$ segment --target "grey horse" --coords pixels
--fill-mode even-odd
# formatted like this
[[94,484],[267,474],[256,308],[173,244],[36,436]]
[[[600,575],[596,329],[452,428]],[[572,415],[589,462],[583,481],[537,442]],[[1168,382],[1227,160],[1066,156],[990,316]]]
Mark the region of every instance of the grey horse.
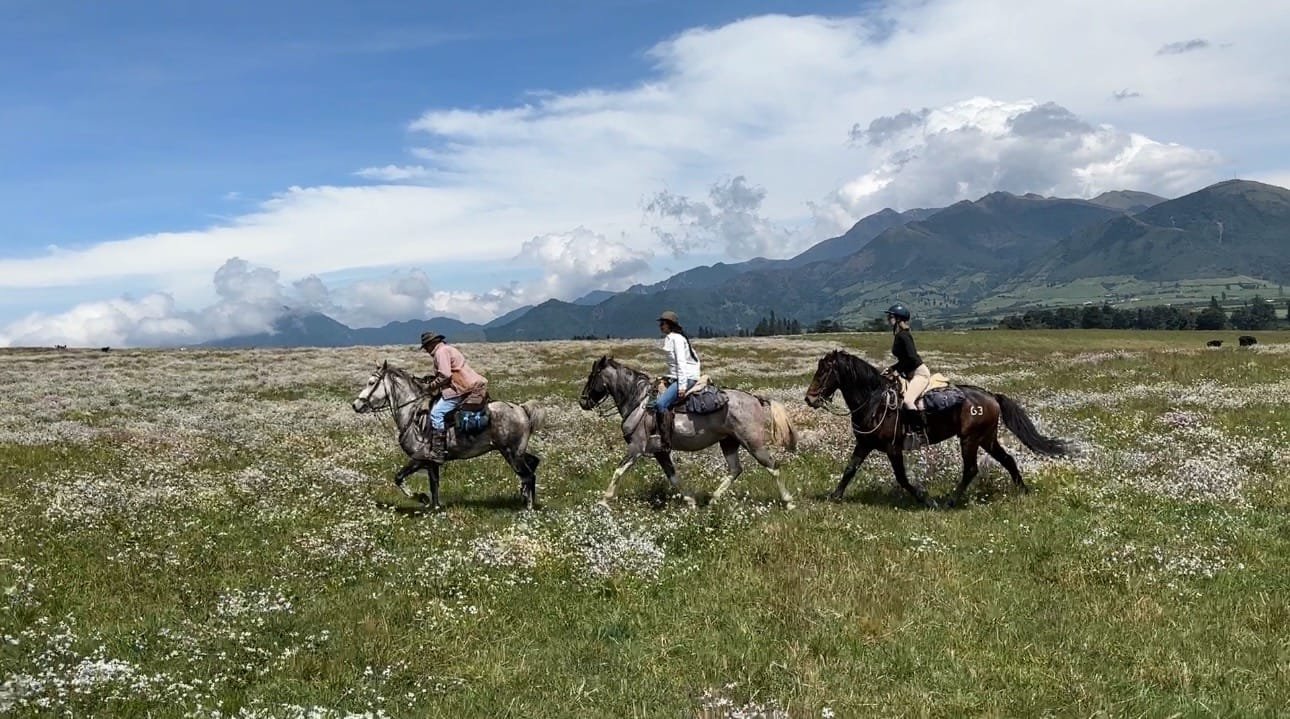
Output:
[[[743,446],[775,479],[781,500],[791,509],[794,500],[785,487],[768,448],[772,443],[791,451],[796,449],[796,434],[781,403],[738,390],[726,389],[728,404],[722,410],[702,415],[676,414],[672,445],[675,450],[693,452],[718,444],[725,457],[729,473],[712,495],[711,502],[718,502],[742,471],[737,451]],[[598,406],[607,398],[612,398],[622,419],[622,432],[629,450],[615,471],[603,496],[605,503],[614,498],[617,481],[642,455],[653,454],[674,489],[681,493],[688,505],[694,506],[694,497],[681,492],[676,470],[669,452],[650,451],[648,442],[654,413],[646,407],[651,379],[648,375],[620,363],[606,355],[594,362],[578,403],[586,411]]]
[[[385,361],[369,378],[365,386],[352,403],[353,409],[360,414],[389,410],[394,417],[400,447],[411,459],[395,474],[394,483],[403,494],[440,509],[439,493],[440,465],[427,459],[429,442],[417,420],[420,401],[430,395],[423,381]],[[447,461],[475,458],[494,450],[500,453],[520,479],[520,489],[525,508],[532,509],[536,502],[536,471],[541,459],[527,451],[528,440],[542,427],[544,411],[533,401],[517,404],[493,400],[486,406],[490,421],[486,430],[461,438],[454,428],[449,431]],[[423,469],[429,474],[430,497],[410,493],[403,484],[407,477]]]

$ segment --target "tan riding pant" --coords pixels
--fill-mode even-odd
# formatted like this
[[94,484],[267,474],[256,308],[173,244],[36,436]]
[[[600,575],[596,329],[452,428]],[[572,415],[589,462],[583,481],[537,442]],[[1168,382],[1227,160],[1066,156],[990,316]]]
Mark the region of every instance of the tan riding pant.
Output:
[[904,397],[904,406],[910,409],[916,409],[916,402],[923,394],[929,386],[931,379],[931,373],[926,364],[922,364],[913,372],[907,381],[907,385]]

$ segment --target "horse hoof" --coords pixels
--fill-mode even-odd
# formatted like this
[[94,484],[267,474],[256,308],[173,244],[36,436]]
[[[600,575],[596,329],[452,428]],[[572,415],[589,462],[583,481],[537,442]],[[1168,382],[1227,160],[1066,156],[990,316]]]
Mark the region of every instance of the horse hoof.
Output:
[[418,503],[429,506],[432,502],[432,498],[424,493],[417,493],[414,498]]
[[795,509],[797,507],[793,501],[785,501],[785,509],[790,511]]
[[835,492],[830,494],[826,497],[829,502],[839,503],[843,500],[843,496],[840,494]]

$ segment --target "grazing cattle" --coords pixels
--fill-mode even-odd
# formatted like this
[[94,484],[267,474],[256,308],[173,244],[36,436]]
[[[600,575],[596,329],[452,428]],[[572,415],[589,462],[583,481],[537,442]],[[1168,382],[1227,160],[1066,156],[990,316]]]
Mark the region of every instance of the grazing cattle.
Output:
[[1238,337],[1239,345],[1244,347],[1253,345],[1257,343],[1255,337],[1246,335]]
[[1209,340],[1206,344],[1207,347],[1222,347],[1222,340]]
[[105,353],[110,351],[111,348],[109,346],[105,346],[101,348],[101,351]]
[[67,349],[67,345],[59,344],[54,346],[56,350],[65,350]]

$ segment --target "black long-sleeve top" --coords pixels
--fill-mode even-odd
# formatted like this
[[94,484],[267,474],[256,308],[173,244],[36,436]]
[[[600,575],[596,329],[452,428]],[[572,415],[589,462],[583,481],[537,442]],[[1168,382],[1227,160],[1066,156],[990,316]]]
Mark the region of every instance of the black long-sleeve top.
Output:
[[907,377],[924,362],[917,352],[911,333],[907,330],[901,330],[894,334],[892,353],[897,359],[894,369],[901,375]]

